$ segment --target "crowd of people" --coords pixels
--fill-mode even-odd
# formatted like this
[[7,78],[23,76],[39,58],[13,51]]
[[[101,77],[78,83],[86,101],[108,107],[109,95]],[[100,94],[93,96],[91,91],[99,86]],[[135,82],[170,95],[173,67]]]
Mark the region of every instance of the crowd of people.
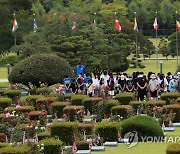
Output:
[[[168,72],[166,76],[162,73],[154,74],[156,73],[150,72],[146,75],[142,72],[134,72],[130,75],[129,75],[125,73],[119,73],[115,75],[110,71],[104,71],[102,75],[95,75],[93,78],[90,73],[89,75],[88,73],[85,74],[81,72],[78,74],[76,73],[77,77],[76,79],[72,79],[67,76],[64,79],[64,93],[83,94],[85,94],[91,97],[93,96],[97,96],[108,97],[113,98],[116,94],[120,93],[129,92],[135,93],[137,100],[142,101],[147,98],[157,100],[163,92],[180,92],[180,72],[177,73],[177,75],[173,76],[171,72]],[[82,65],[78,66],[79,67]]]

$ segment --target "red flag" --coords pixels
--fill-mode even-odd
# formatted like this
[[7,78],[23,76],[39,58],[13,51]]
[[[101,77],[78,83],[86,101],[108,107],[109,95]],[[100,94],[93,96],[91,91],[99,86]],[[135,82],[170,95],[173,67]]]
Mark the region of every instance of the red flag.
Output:
[[98,132],[97,140],[97,144],[100,144],[101,142],[101,138]]
[[153,24],[155,30],[157,31],[159,27],[157,22],[157,18],[156,16]]
[[118,132],[118,141],[122,140],[121,139],[121,135],[119,131]]
[[76,22],[73,22],[72,31],[75,32],[77,31],[76,24]]
[[169,123],[169,127],[173,126],[172,125],[172,120],[170,120]]
[[93,141],[91,137],[90,139],[89,146],[89,150],[91,150],[93,145]]
[[87,108],[87,116],[91,116],[91,114],[89,110]]
[[73,145],[72,150],[74,153],[77,151],[76,141],[74,141]]
[[35,140],[35,144],[39,143],[38,142],[38,136],[36,132]]
[[94,124],[96,125],[97,123],[95,118]]
[[27,142],[25,132],[25,130],[23,134],[23,139],[22,140],[23,144],[25,144],[26,140]]
[[121,30],[121,26],[117,17],[115,20],[114,26],[118,32],[121,32],[122,28]]
[[162,128],[163,131],[165,129],[165,125],[163,121]]
[[180,31],[180,22],[176,20],[176,30],[179,31]]
[[6,143],[8,143],[8,138],[6,134]]
[[83,137],[84,141],[86,141],[86,135],[84,130]]
[[62,148],[61,154],[64,154],[64,150]]

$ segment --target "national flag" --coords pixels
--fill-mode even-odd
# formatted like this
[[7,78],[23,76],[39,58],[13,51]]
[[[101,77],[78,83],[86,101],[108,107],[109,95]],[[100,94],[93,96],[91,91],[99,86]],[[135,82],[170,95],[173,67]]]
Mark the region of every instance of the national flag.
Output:
[[36,132],[35,139],[35,144],[39,143],[38,142],[38,136]]
[[153,118],[156,119],[156,116],[154,111],[153,116]]
[[5,138],[7,144],[8,143],[9,143],[7,135],[6,136],[6,140]]
[[26,141],[26,135],[24,130],[22,142],[24,145]]
[[34,20],[34,32],[36,32],[37,28],[37,23],[35,18]]
[[77,151],[76,141],[74,141],[72,149],[72,150],[75,154]]
[[97,144],[100,144],[101,142],[101,138],[98,132],[97,140]]
[[89,150],[91,150],[93,145],[93,141],[91,137],[90,139],[89,146]]
[[180,22],[176,20],[176,30],[179,31],[180,31]]
[[58,120],[57,113],[55,113],[55,120],[57,121]]
[[136,18],[134,18],[134,29],[135,31],[139,31]]
[[87,108],[87,116],[91,116],[91,114],[89,110]]
[[169,127],[171,127],[173,123],[172,124],[172,120],[170,120],[169,123]]
[[163,121],[162,128],[163,131],[165,129],[165,125]]
[[96,120],[95,118],[94,122],[95,126],[97,124]]
[[137,108],[137,113],[135,114],[139,115],[139,110]]
[[76,24],[76,22],[73,22],[72,31],[75,32],[77,31]]
[[121,30],[121,26],[117,17],[115,20],[114,26],[118,32],[121,32],[122,28]]
[[157,18],[156,16],[153,24],[155,30],[157,31],[159,27],[157,22]]
[[118,132],[118,141],[122,140],[121,139],[121,135],[119,131]]
[[16,32],[18,29],[18,24],[16,18],[14,18],[13,25],[12,32]]
[[96,28],[97,24],[95,18],[93,21],[92,27],[95,28]]
[[64,150],[62,148],[61,153],[62,154],[64,154]]
[[84,130],[83,137],[84,141],[86,141],[87,140],[86,135]]

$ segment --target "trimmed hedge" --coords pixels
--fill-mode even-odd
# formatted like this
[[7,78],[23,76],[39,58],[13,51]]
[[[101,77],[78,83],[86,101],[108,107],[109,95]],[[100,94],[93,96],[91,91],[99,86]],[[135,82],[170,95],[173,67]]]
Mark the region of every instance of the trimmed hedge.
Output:
[[9,146],[8,147],[0,148],[0,154],[30,154],[31,152],[30,151],[30,147],[26,146],[17,146],[13,147]]
[[78,126],[78,131],[80,132],[84,132],[85,131],[87,135],[92,135],[93,133],[94,124],[90,123],[79,123]]
[[43,144],[44,145],[44,149],[43,153],[46,154],[59,154],[61,149],[63,145],[63,142],[59,140],[51,139],[45,139],[41,141],[40,140],[39,145]]
[[63,95],[64,99],[69,99],[70,101],[72,97],[77,95],[75,94],[65,94]]
[[130,116],[133,114],[133,110],[132,106],[128,105],[118,105],[113,107],[112,108],[112,115],[121,115],[119,116],[123,117],[123,119],[129,118],[127,117]]
[[40,116],[44,116],[42,117],[45,118],[47,117],[47,112],[45,111],[31,111],[28,115],[31,121],[32,120],[39,120]]
[[76,141],[77,150],[89,150],[89,142],[85,141]]
[[169,144],[167,147],[166,154],[180,154],[180,143],[171,143],[173,144]]
[[[103,112],[104,110],[104,114],[111,114],[111,111],[112,107],[117,106],[119,104],[118,100],[108,100],[104,102],[106,103],[105,104]],[[98,104],[100,105],[97,107],[101,108],[102,106],[102,102]]]
[[87,98],[82,101],[84,108],[85,106],[85,109],[86,113],[88,109],[90,112],[91,113],[93,114],[96,107],[97,110],[97,107],[98,103],[102,101],[103,99],[100,97],[90,97],[92,98]]
[[102,122],[98,123],[95,127],[95,134],[98,135],[99,133],[100,137],[104,138],[103,139],[103,142],[110,141],[118,141],[118,131],[120,128],[120,124],[117,122]]
[[6,147],[10,147],[11,145],[7,143],[1,143],[0,141],[0,148]]
[[157,100],[157,101],[152,100],[150,101],[145,101],[147,102],[141,101],[131,101],[129,105],[131,105],[136,111],[137,109],[138,108],[143,105],[150,106],[151,107],[156,106],[161,107],[165,105],[166,103],[166,102],[161,100]]
[[128,105],[130,102],[131,101],[135,100],[135,94],[133,93],[119,93],[121,94],[117,94],[115,97],[116,101],[117,99],[121,105]]
[[84,114],[84,106],[67,106],[63,108],[63,113],[67,115],[70,121],[74,121],[76,119],[76,115],[79,121],[81,117],[82,118]]
[[52,91],[53,90],[48,87],[43,87],[45,88],[40,88],[36,89],[36,93],[39,95],[41,95],[48,96]]
[[171,112],[176,113],[175,116],[174,122],[180,122],[180,104],[173,104],[171,105],[167,105],[163,106],[163,112],[166,112],[166,110],[169,114]]
[[40,98],[45,98],[45,96],[41,95],[30,95],[26,97],[27,104],[28,103],[32,105],[35,105],[36,101]]
[[63,114],[63,108],[69,105],[71,105],[67,102],[56,102],[52,103],[52,105],[53,113],[56,113],[58,117],[62,116]]
[[63,122],[59,123],[55,122],[56,123],[53,123],[51,130],[51,136],[58,136],[60,140],[64,142],[65,144],[70,145],[68,144],[72,145],[73,144],[74,136],[76,136],[77,132],[78,125],[76,124],[78,123],[72,122]]
[[21,94],[20,90],[5,90],[3,93],[4,95],[12,99],[17,96],[19,97]]
[[127,119],[123,121],[122,120],[121,128],[122,126],[121,134],[123,138],[125,134],[129,132],[136,131],[138,135],[138,141],[142,141],[142,138],[140,137],[149,137],[147,136],[156,137],[164,137],[164,134],[161,127],[160,126],[158,122],[151,117],[145,116],[134,116],[134,117]]
[[40,141],[51,137],[51,136],[50,132],[41,132],[39,133],[38,134],[38,140]]
[[180,104],[180,97],[178,97],[176,101],[177,104]]
[[32,106],[21,106],[20,108],[12,107],[8,107],[4,109],[4,112],[8,112],[17,111],[25,113],[28,112],[34,111],[34,107]]
[[162,93],[161,95],[161,99],[165,101],[166,101],[167,104],[171,104],[169,103],[173,100],[176,100],[179,96],[180,98],[180,93],[176,92],[169,92],[167,93]]
[[88,98],[88,96],[84,95],[73,95],[71,98],[71,103],[72,105],[76,105],[79,106],[84,104],[82,103],[84,99]]
[[1,97],[0,100],[0,107],[4,108],[3,109],[11,105],[12,101],[10,98],[5,97]]

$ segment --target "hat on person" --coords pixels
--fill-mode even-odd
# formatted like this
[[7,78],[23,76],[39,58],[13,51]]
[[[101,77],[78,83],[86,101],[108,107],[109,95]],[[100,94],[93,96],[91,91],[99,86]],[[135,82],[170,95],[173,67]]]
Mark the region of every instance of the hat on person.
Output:
[[176,75],[172,77],[175,79],[178,79],[178,76]]
[[151,74],[150,78],[153,79],[157,78],[156,77],[156,75],[155,74]]
[[180,72],[177,72],[177,75],[180,76]]
[[123,75],[120,76],[121,80],[125,80],[125,76]]

